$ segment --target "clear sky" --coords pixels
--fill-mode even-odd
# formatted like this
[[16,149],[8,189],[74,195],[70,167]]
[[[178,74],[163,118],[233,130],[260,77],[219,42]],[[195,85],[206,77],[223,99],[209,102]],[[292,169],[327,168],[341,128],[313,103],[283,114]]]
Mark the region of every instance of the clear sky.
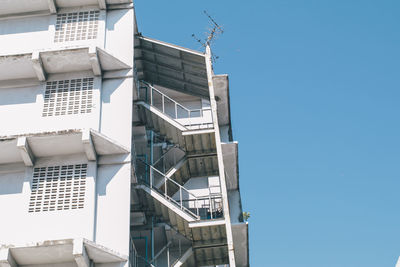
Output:
[[175,0],[171,1],[135,0],[139,29],[143,35],[195,49],[201,49],[191,36],[192,32],[201,37],[209,22],[202,12],[205,8],[227,31],[214,44],[214,53],[220,57],[215,66],[216,74],[228,73],[230,77],[231,108],[235,140],[239,141],[240,185],[244,211],[250,211],[250,258],[252,267],[394,267],[400,252],[400,6],[400,0],[259,0],[247,1],[225,0]]

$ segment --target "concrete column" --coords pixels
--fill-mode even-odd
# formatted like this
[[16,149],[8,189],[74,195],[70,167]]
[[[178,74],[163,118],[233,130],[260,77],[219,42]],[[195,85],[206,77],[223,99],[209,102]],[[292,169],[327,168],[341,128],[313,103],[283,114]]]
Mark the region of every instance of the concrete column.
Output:
[[216,146],[218,162],[219,170],[219,174],[222,194],[224,215],[226,228],[228,250],[229,262],[229,267],[236,267],[234,250],[232,229],[230,216],[230,212],[228,200],[228,194],[226,182],[221,141],[218,121],[217,110],[217,106],[216,102],[212,76],[213,76],[212,64],[211,59],[211,50],[208,45],[206,48],[206,63],[208,83],[210,95],[210,99],[211,107],[212,111],[213,121],[215,132]]

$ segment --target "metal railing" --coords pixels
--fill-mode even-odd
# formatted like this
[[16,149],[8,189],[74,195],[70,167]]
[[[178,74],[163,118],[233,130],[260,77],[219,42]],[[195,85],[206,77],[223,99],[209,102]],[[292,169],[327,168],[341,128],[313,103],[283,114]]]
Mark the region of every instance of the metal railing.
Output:
[[[214,219],[223,217],[222,206],[222,198],[221,194],[210,194],[204,197],[200,197],[196,196],[184,187],[155,168],[149,164],[139,159],[137,165],[141,165],[143,170],[149,171],[149,174],[143,173],[138,176],[138,180],[158,192],[166,199],[178,207],[198,220],[203,219]],[[162,185],[159,187],[155,186],[157,185]]]
[[[171,147],[156,160],[152,165],[157,169],[162,172],[167,173],[167,171],[171,169],[174,166],[176,166],[177,162],[181,160],[185,155],[185,151],[181,149],[178,145],[175,145]],[[173,154],[171,153],[174,152]]]
[[144,258],[138,254],[135,248],[132,237],[130,235],[129,254],[129,266],[132,267],[156,267],[151,263],[149,262]]
[[156,108],[163,113],[176,120],[179,119],[190,119],[188,122],[184,122],[183,125],[192,127],[197,126],[204,128],[213,128],[213,124],[211,119],[211,122],[199,122],[201,121],[194,122],[190,120],[191,119],[204,117],[206,111],[208,113],[212,116],[211,109],[210,107],[206,108],[196,109],[190,109],[179,103],[151,85],[147,82],[141,81],[138,90],[138,99],[143,101],[147,103]]

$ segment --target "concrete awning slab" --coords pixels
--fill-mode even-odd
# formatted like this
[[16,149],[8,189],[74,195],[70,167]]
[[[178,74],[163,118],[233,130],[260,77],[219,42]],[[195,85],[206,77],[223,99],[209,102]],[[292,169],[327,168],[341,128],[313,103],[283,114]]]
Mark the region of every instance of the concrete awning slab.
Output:
[[213,83],[215,92],[215,96],[217,103],[218,118],[218,122],[220,126],[231,125],[230,112],[229,86],[229,79],[228,75],[224,74],[222,75],[214,75],[213,78]]
[[4,55],[0,55],[0,82],[5,81],[23,79],[33,79],[35,78],[40,81],[45,81],[47,74],[62,73],[93,70],[94,75],[100,75],[105,71],[130,69],[132,67],[110,54],[104,50],[97,47],[82,47],[80,48],[72,48],[57,50],[36,51],[36,52],[26,54]]
[[53,240],[21,245],[9,245],[5,248],[0,249],[0,262],[6,264],[19,266],[20,265],[36,265],[53,264],[77,261],[76,262],[78,266],[85,266],[81,263],[93,261],[95,263],[124,262],[128,260],[128,257],[112,250],[85,239],[66,239],[62,240]]
[[90,129],[88,130],[74,130],[55,132],[42,133],[20,136],[0,137],[0,165],[23,162],[28,166],[33,166],[36,158],[48,157],[64,155],[68,155],[86,153],[88,160],[96,160],[98,156],[128,154],[130,150],[104,135],[96,131]]
[[238,162],[238,143],[236,142],[232,142],[230,143],[221,143],[222,147],[223,159],[226,175],[227,187],[228,190],[238,190],[239,184],[239,180],[238,182],[239,177]]
[[188,49],[175,45],[142,36],[138,36],[135,40],[135,60],[138,73],[139,79],[185,93],[197,96],[208,97],[209,93],[205,59],[204,53]]
[[9,16],[26,15],[33,15],[39,13],[55,13],[58,8],[64,8],[86,6],[97,6],[101,9],[105,9],[108,6],[119,4],[131,4],[133,0],[34,0],[36,1],[28,0],[20,0],[16,1],[4,0],[0,0],[0,18]]
[[90,259],[91,259],[96,263],[103,263],[120,262],[127,261],[128,257],[120,254],[114,251],[88,240],[84,240],[84,242],[85,248]]
[[245,223],[233,224],[232,225],[233,242],[234,244],[235,257],[236,265],[239,266],[249,266],[249,249],[248,228],[248,224],[246,221]]

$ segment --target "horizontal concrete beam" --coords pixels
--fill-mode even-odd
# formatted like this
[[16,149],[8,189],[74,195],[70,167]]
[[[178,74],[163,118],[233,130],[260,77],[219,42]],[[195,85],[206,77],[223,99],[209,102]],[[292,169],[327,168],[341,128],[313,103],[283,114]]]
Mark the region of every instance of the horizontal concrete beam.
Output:
[[218,219],[214,220],[208,220],[191,222],[188,224],[189,228],[206,227],[217,226],[226,224],[226,220],[224,219]]

